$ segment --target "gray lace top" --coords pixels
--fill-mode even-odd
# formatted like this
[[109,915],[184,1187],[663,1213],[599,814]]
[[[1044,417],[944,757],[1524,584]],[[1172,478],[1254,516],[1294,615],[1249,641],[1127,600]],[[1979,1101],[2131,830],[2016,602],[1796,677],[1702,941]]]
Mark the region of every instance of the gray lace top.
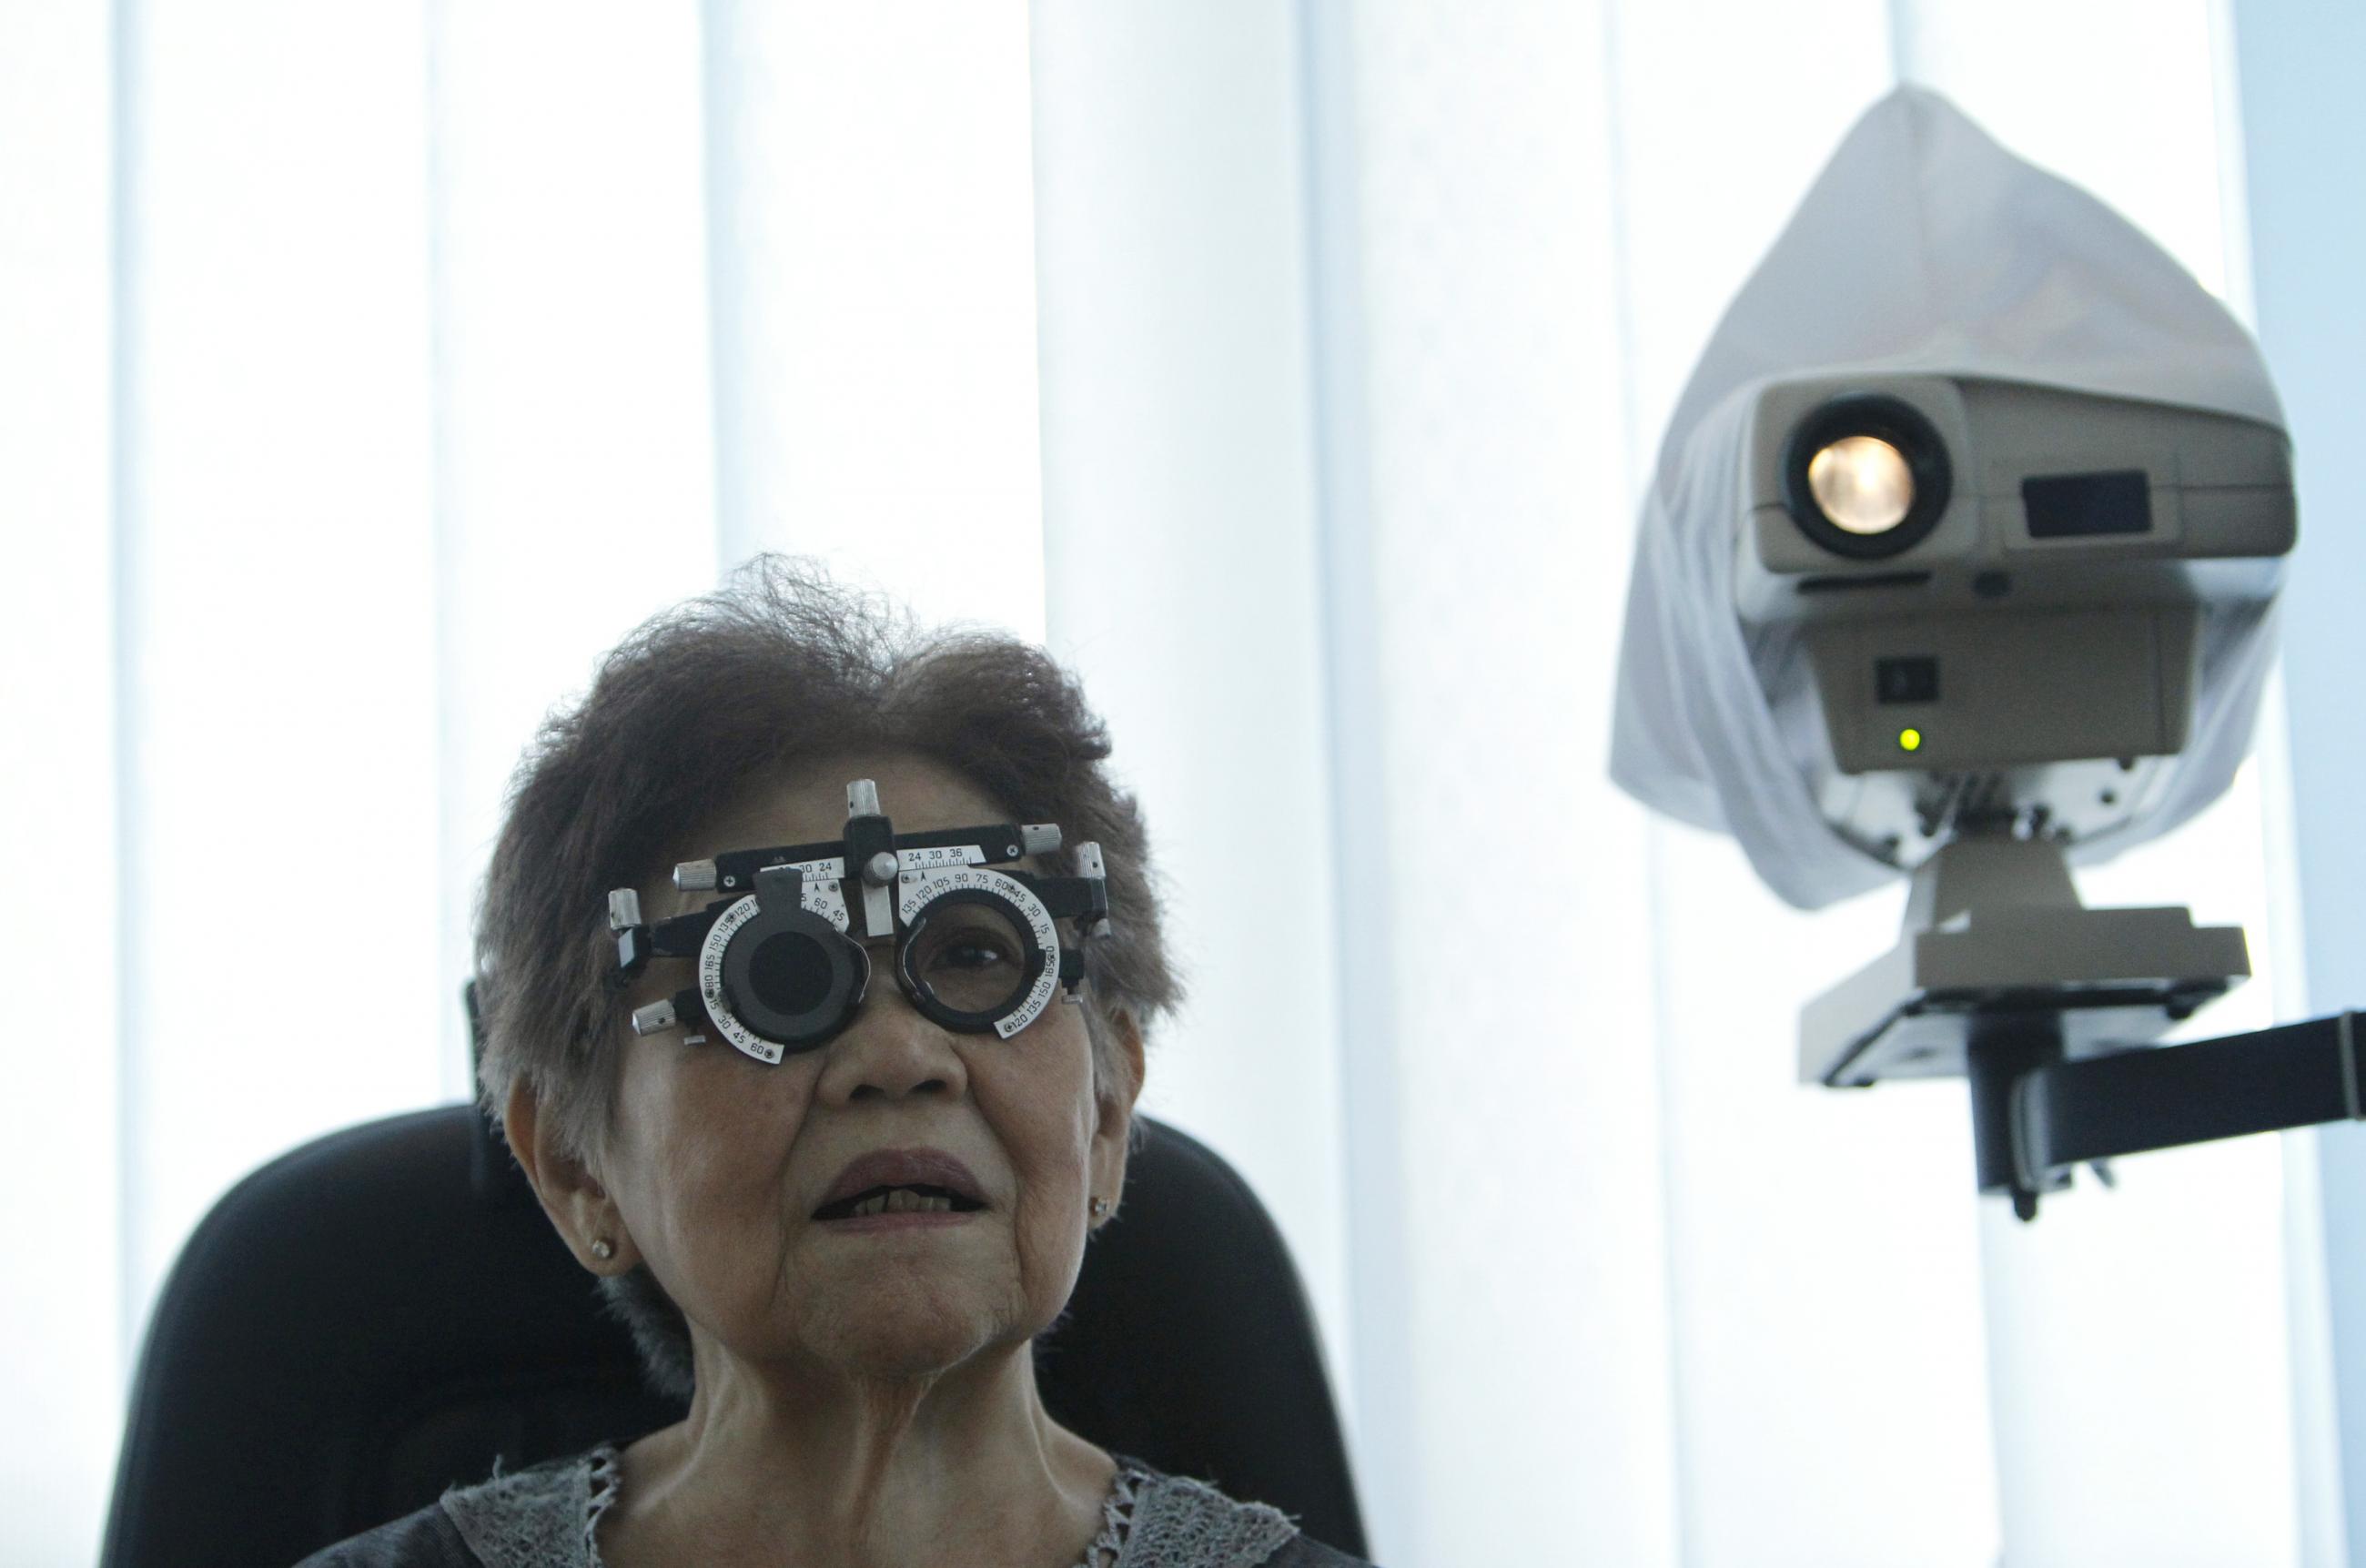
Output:
[[[1103,1527],[1076,1568],[1265,1568],[1282,1562],[1313,1561],[1289,1517],[1264,1504],[1237,1502],[1196,1480],[1167,1475],[1121,1456],[1110,1492],[1102,1506]],[[604,1443],[580,1456],[517,1472],[444,1494],[440,1507],[485,1568],[603,1568],[595,1533],[602,1517],[616,1499],[621,1481],[618,1450]],[[1324,1554],[1323,1562],[1349,1561]]]

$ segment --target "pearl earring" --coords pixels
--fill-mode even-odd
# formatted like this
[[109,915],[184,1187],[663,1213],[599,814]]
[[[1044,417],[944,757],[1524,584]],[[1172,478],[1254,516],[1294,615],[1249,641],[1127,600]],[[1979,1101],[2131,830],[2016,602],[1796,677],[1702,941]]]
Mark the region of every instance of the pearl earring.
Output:
[[614,1245],[606,1237],[597,1237],[591,1244],[591,1250],[595,1257],[604,1261],[614,1258],[615,1250]]
[[1111,1204],[1108,1198],[1095,1197],[1090,1201],[1089,1205],[1091,1213],[1096,1219],[1104,1217],[1110,1212]]

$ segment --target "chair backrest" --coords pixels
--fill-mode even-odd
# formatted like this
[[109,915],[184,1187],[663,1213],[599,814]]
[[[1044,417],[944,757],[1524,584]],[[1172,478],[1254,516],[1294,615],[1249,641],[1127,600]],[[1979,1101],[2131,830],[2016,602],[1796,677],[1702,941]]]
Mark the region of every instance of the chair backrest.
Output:
[[[371,1122],[322,1138],[265,1166],[220,1201],[187,1242],[158,1301],[134,1383],[101,1567],[283,1568],[320,1547],[432,1502],[445,1487],[582,1450],[603,1438],[625,1443],[683,1414],[643,1387],[634,1348],[541,1212],[515,1163],[473,1106],[453,1105]],[[1036,1346],[1042,1395],[1055,1418],[1103,1447],[1283,1508],[1313,1538],[1359,1556],[1366,1545],[1341,1434],[1301,1285],[1271,1219],[1230,1165],[1189,1136],[1147,1119],[1120,1213],[1090,1245],[1068,1315]]]

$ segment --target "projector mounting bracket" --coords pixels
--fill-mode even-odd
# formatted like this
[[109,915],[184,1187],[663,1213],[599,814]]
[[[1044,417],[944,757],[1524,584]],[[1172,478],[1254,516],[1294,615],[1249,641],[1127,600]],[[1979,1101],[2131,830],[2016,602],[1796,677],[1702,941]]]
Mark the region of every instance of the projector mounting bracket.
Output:
[[1800,1020],[1800,1080],[1858,1089],[1888,1078],[1964,1076],[1969,1082],[1980,1190],[2009,1194],[2022,1219],[2034,1218],[2039,1193],[2063,1188],[2077,1163],[2232,1136],[2361,1117],[2361,1029],[2351,1013],[2214,1041],[2154,1049],[2146,1046],[2250,974],[2247,945],[2239,927],[2195,927],[2184,908],[2090,909],[2080,905],[2058,844],[2004,832],[1953,839],[1915,872],[1901,938],[1892,951],[1808,1004]]

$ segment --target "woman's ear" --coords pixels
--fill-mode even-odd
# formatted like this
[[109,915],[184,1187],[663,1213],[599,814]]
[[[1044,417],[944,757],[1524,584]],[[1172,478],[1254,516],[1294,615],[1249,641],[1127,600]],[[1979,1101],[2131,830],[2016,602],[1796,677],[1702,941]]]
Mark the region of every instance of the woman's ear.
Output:
[[1122,1193],[1132,1126],[1132,1112],[1144,1082],[1145,1061],[1141,1030],[1130,1011],[1119,1009],[1110,1014],[1108,1027],[1116,1048],[1116,1074],[1102,1077],[1096,1088],[1097,1123],[1091,1148],[1092,1197],[1108,1200],[1112,1215]]
[[505,1107],[504,1128],[510,1146],[551,1222],[586,1269],[599,1275],[621,1274],[640,1261],[611,1197],[588,1166],[563,1145],[552,1120],[544,1116],[542,1102],[524,1077],[514,1081]]

